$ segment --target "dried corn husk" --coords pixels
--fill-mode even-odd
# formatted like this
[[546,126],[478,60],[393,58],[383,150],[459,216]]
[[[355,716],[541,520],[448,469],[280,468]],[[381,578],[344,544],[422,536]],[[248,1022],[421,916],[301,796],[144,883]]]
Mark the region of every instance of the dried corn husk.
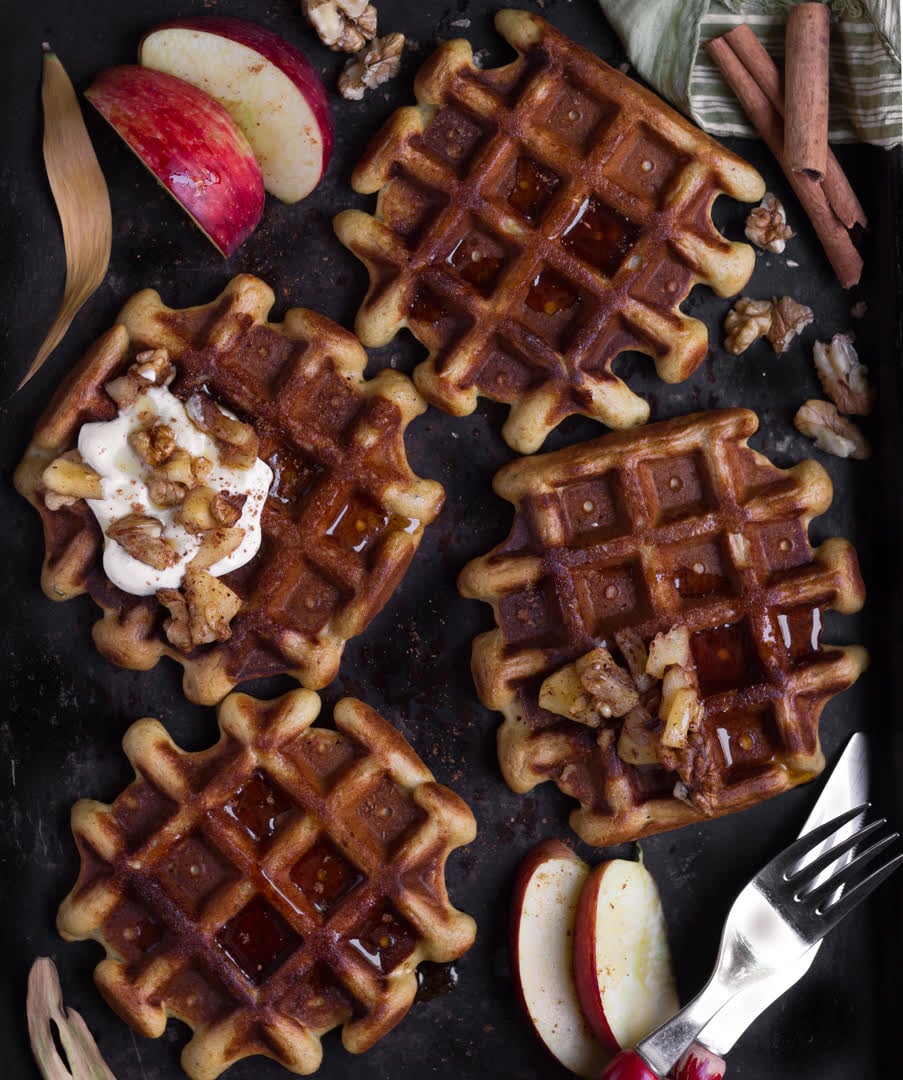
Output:
[[61,221],[67,265],[66,285],[60,309],[29,369],[17,389],[25,385],[61,341],[78,310],[105,278],[111,252],[112,222],[108,190],[92,146],[72,84],[56,55],[45,45],[43,68],[42,97],[45,123],[43,149],[48,178]]
[[[29,975],[27,1001],[27,1017],[32,1051],[44,1080],[115,1080],[81,1015],[72,1009],[64,1009],[56,966],[48,957],[40,957],[34,962]],[[60,1042],[65,1052],[68,1064],[62,1060],[55,1045],[51,1027],[52,1023],[56,1025]]]

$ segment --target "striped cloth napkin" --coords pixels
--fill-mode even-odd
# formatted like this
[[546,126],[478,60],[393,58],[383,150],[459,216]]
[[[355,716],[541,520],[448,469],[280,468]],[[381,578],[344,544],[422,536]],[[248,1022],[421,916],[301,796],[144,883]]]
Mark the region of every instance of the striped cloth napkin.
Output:
[[[742,22],[748,22],[780,68],[783,64],[785,17],[794,0],[641,0],[599,0],[602,10],[624,44],[631,63],[653,87],[707,131],[718,136],[752,136],[756,135],[702,44],[708,40],[726,32]],[[830,65],[831,104],[828,137],[833,142],[866,142],[889,148],[903,142],[903,107],[901,103],[900,0],[829,0],[832,13]]]

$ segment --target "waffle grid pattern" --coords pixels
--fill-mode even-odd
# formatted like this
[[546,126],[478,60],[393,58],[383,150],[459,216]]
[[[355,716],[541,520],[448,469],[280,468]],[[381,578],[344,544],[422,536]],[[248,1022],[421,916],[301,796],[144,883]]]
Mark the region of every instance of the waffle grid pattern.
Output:
[[[165,653],[185,666],[185,694],[194,701],[214,704],[243,679],[288,672],[313,689],[325,686],[336,674],[345,640],[361,632],[386,601],[415,553],[424,527],[437,516],[444,496],[439,484],[417,478],[408,465],[403,441],[406,424],[426,407],[408,379],[389,370],[365,381],[366,354],[354,337],[321,315],[292,308],[279,325],[265,321],[275,298],[261,280],[245,275],[234,279],[219,298],[207,306],[182,310],[168,309],[151,289],[135,295],[121,312],[117,326],[98,343],[48,410],[17,474],[17,484],[43,515],[47,553],[42,586],[51,598],[66,598],[87,590],[106,612],[93,634],[100,650],[117,664],[146,670]],[[206,387],[216,400],[253,424],[260,441],[260,456],[274,469],[274,484],[263,510],[261,551],[246,565],[223,579],[243,600],[229,640],[183,654],[166,640],[157,598],[135,598],[113,588],[100,571],[101,536],[86,504],[49,512],[43,502],[40,477],[45,464],[74,444],[83,421],[109,417],[114,407],[102,387],[144,348],[167,348],[178,372],[173,391],[181,395]]]
[[97,938],[108,952],[94,973],[100,988],[115,1010],[144,1035],[160,1036],[170,1015],[185,1021],[195,1031],[183,1054],[183,1067],[194,1080],[210,1080],[241,1057],[264,1053],[297,1073],[308,1074],[321,1064],[320,1035],[342,1023],[344,1047],[355,1053],[367,1049],[402,1018],[414,999],[418,962],[453,960],[473,943],[474,922],[450,905],[443,880],[449,851],[473,839],[475,824],[467,805],[436,781],[403,738],[368,706],[348,698],[335,707],[336,730],[310,728],[320,707],[317,695],[301,689],[269,703],[233,693],[220,707],[221,740],[213,749],[189,755],[176,747],[158,721],[142,720],[129,729],[124,745],[138,777],[110,806],[83,800],[73,810],[73,828],[83,860],[80,880],[59,911],[58,926],[66,939]]
[[[559,452],[507,465],[496,477],[495,490],[517,507],[509,540],[465,568],[458,583],[463,594],[492,603],[498,628],[476,639],[472,664],[482,702],[506,715],[499,736],[500,761],[507,783],[520,792],[550,778],[582,804],[571,824],[590,844],[614,843],[748,806],[817,774],[824,765],[818,738],[818,719],[826,700],[853,682],[867,661],[863,649],[820,645],[821,615],[828,608],[850,613],[862,606],[864,593],[854,549],[836,537],[813,551],[808,540],[808,522],[831,504],[831,484],[823,468],[810,460],[783,471],[745,445],[758,421],[746,410],[725,410],[652,425],[638,435],[613,435]],[[690,799],[675,797],[676,774],[656,765],[630,766],[617,756],[615,727],[596,732],[538,708],[538,688],[545,676],[631,626],[646,640],[678,623],[688,625],[706,715],[681,776]]]
[[649,407],[611,372],[612,361],[626,349],[650,354],[661,377],[674,383],[690,376],[708,351],[705,326],[678,311],[693,285],[704,281],[724,296],[742,289],[755,261],[749,246],[727,242],[711,224],[710,205],[722,191],[744,200],[759,199],[763,190],[760,176],[630,80],[526,12],[504,11],[497,16],[497,28],[522,55],[504,68],[480,70],[466,41],[446,42],[421,70],[414,85],[420,107],[401,109],[374,140],[352,177],[356,191],[380,194],[375,217],[350,209],[336,218],[337,235],[369,268],[372,283],[356,324],[365,345],[383,345],[406,325],[431,354],[415,373],[416,384],[431,402],[453,414],[471,413],[480,394],[512,405],[503,435],[519,453],[533,453],[562,418],[579,411],[620,429],[645,421]]

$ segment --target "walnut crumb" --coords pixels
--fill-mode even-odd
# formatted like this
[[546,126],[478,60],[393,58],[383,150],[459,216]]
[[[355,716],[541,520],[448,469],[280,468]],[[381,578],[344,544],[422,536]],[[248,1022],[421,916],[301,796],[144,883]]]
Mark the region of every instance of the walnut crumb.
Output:
[[794,425],[805,436],[812,439],[817,447],[827,453],[843,458],[852,458],[862,460],[871,457],[871,448],[866,438],[854,423],[839,414],[836,406],[831,402],[811,399],[805,402],[794,417]]
[[873,408],[875,397],[874,390],[868,382],[867,369],[859,360],[850,335],[836,333],[830,343],[816,342],[813,348],[813,359],[824,392],[837,406],[840,413],[856,415],[868,415]]
[[787,241],[795,235],[786,222],[786,213],[780,200],[770,192],[766,192],[760,205],[752,209],[747,217],[745,225],[745,236],[756,246],[775,253],[783,253]]
[[377,28],[377,13],[375,7],[366,0],[301,0],[301,11],[313,27],[322,42],[334,51],[356,53],[375,37]]
[[350,100],[360,100],[367,89],[373,89],[397,75],[400,69],[402,51],[405,43],[404,35],[400,33],[391,33],[373,41],[370,46],[348,61],[338,80],[338,89],[343,97]]

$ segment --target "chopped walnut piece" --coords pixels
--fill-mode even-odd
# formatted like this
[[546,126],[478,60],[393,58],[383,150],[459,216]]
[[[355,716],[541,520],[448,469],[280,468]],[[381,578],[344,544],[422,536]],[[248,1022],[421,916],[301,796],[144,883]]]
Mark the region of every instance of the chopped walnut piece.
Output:
[[245,529],[225,526],[216,528],[203,534],[201,545],[190,564],[197,569],[208,569],[232,553],[242,541],[245,535]]
[[185,598],[179,590],[167,588],[157,590],[156,596],[160,604],[169,610],[170,617],[164,621],[164,631],[169,641],[177,648],[186,653],[190,652],[193,647],[190,630],[190,625],[188,607]]
[[[66,502],[61,505],[70,505],[81,498],[90,499],[98,499],[102,497],[102,486],[101,477],[83,462],[77,450],[72,450],[60,455],[45,468],[42,474],[42,482],[50,495],[64,498]],[[48,495],[44,497],[49,509],[56,509],[47,502]]]
[[227,640],[231,635],[230,622],[241,607],[241,598],[219,579],[206,571],[189,565],[184,576],[183,589],[188,608],[191,639],[194,645],[198,645]]
[[813,348],[813,359],[823,390],[834,402],[843,414],[868,415],[874,406],[875,394],[868,381],[866,367],[860,363],[850,335],[844,334],[835,334],[830,343],[816,342]]
[[159,422],[149,429],[139,429],[131,432],[128,437],[129,444],[142,461],[154,467],[163,464],[172,454],[176,447],[175,435],[171,427],[165,423]]
[[184,405],[190,419],[199,429],[207,434],[217,443],[222,463],[230,467],[241,468],[251,468],[257,456],[259,445],[257,435],[250,425],[226,415],[212,399],[200,392],[194,392]]
[[777,355],[781,355],[800,331],[814,320],[812,310],[789,297],[774,298],[769,301],[741,297],[733,306],[725,320],[725,349],[733,355],[739,355],[761,336],[767,337]]
[[766,334],[776,354],[781,355],[802,329],[813,321],[814,316],[812,310],[789,297],[772,300],[772,324]]
[[785,249],[786,241],[795,235],[786,222],[786,213],[780,200],[770,192],[766,192],[760,205],[749,212],[745,225],[745,235],[754,245],[775,253],[782,253]]
[[357,52],[375,37],[377,25],[377,11],[367,0],[301,0],[301,11],[311,24],[322,42],[334,51]]
[[614,659],[607,648],[599,647],[579,658],[575,664],[576,670],[583,688],[591,698],[596,708],[604,719],[623,716],[640,702],[636,686],[629,672],[624,670]]
[[390,33],[372,42],[370,46],[348,61],[338,80],[338,89],[343,97],[350,100],[361,100],[367,89],[373,89],[397,75],[400,69],[402,51],[405,43],[404,35],[399,33]]
[[186,485],[169,479],[156,473],[152,473],[146,481],[149,498],[156,505],[162,508],[169,508],[180,505],[185,499],[188,489]]
[[814,441],[816,446],[823,451],[842,458],[866,459],[870,457],[872,452],[868,441],[856,425],[851,421],[839,414],[836,406],[831,402],[810,399],[798,410],[794,418],[794,424],[801,433]]
[[136,356],[135,361],[125,373],[105,384],[105,390],[120,409],[129,408],[150,385],[167,386],[175,376],[175,367],[171,364],[167,349],[160,348],[141,352]]
[[163,523],[156,518],[136,513],[132,513],[111,524],[106,531],[107,536],[122,546],[128,554],[156,570],[165,570],[175,565],[179,559],[179,554],[162,536]]
[[614,639],[626,663],[638,691],[642,694],[651,689],[654,681],[646,672],[646,668],[648,661],[648,650],[641,636],[632,628],[627,627],[614,632]]
[[772,320],[772,309],[770,301],[754,300],[747,297],[740,297],[733,306],[726,317],[724,325],[725,335],[724,347],[731,354],[738,355],[745,351],[753,342],[770,331]]
[[167,480],[184,485],[186,489],[195,485],[196,479],[194,464],[199,459],[195,459],[182,447],[176,446],[170,456],[160,465],[155,470],[155,474]]

